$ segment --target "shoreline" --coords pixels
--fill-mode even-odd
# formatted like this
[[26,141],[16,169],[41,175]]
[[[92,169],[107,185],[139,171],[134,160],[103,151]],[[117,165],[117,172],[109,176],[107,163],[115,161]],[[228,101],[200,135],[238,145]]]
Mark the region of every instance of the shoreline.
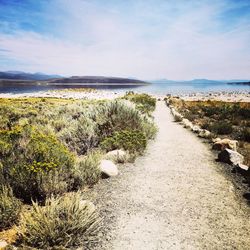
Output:
[[[127,91],[102,90],[92,89],[83,89],[85,88],[79,90],[69,89],[52,90],[48,90],[33,92],[14,93],[8,92],[4,93],[0,93],[0,98],[48,98],[71,99],[86,99],[91,100],[98,99],[96,100],[105,99],[114,99],[123,96]],[[149,93],[151,92],[132,91],[135,93],[146,93],[156,98],[160,98],[160,99],[164,98],[169,95],[181,98],[185,101],[206,101],[210,100],[213,101],[236,102],[250,102],[250,91],[233,91],[203,92],[181,93],[172,94],[167,92],[163,94]]]

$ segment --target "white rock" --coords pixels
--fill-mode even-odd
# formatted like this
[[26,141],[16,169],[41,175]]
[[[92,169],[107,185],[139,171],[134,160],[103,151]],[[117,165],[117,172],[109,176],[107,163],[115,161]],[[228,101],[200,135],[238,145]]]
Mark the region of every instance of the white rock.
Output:
[[183,119],[182,122],[185,128],[192,129],[193,125],[192,122],[191,122],[187,119]]
[[246,165],[242,164],[237,164],[237,167],[241,169],[241,170],[248,171],[249,169],[250,168]]
[[117,167],[112,161],[108,160],[102,160],[100,163],[100,168],[101,172],[109,177],[118,175],[118,171]]
[[237,140],[231,140],[226,138],[224,139],[215,141],[213,145],[213,149],[222,151],[223,150],[226,148],[231,149],[235,151],[237,150],[238,142]]
[[244,158],[242,155],[237,152],[226,148],[225,150],[221,151],[218,155],[218,157],[219,161],[231,164],[237,166],[235,165],[242,164],[243,164]]
[[105,155],[109,157],[110,156],[114,156],[125,157],[126,156],[126,152],[123,150],[114,150],[109,152]]
[[183,117],[181,114],[176,111],[172,113],[174,114],[173,115],[176,122],[178,122],[182,121]]
[[211,132],[205,129],[203,129],[198,135],[199,137],[204,138],[211,138]]
[[108,152],[105,157],[105,158],[109,160],[113,160],[113,161],[122,163],[126,161],[127,159],[127,153],[123,150],[115,150]]
[[221,141],[221,138],[220,138],[216,137],[218,138],[212,139],[213,144],[214,143]]
[[199,133],[203,130],[197,125],[195,125],[192,127],[192,131],[196,133]]

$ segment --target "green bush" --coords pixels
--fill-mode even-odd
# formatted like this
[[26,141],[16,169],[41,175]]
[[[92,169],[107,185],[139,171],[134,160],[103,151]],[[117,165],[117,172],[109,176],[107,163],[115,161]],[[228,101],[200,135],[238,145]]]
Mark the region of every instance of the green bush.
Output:
[[2,185],[1,187],[0,185],[0,230],[5,229],[6,229],[12,226],[16,223],[18,222],[20,213],[21,211],[21,202],[16,198],[14,196],[11,188]]
[[153,138],[155,135],[157,130],[153,122],[150,118],[146,116],[141,114],[132,104],[130,105],[126,101],[118,100],[105,103],[99,106],[95,113],[95,117],[92,118],[97,122],[98,129],[97,131],[101,142],[105,137],[112,135],[115,131],[130,130],[139,130],[143,132],[149,138]]
[[46,200],[45,206],[39,206],[38,203],[34,203],[30,211],[22,214],[20,222],[19,237],[20,244],[41,249],[47,249],[57,247],[60,249],[80,246],[85,246],[94,240],[95,233],[98,228],[99,221],[97,213],[93,204],[82,200],[80,193],[71,193],[71,194],[57,199],[53,198]]
[[232,124],[228,122],[223,121],[219,121],[214,123],[212,123],[214,124],[210,126],[211,131],[215,133],[220,135],[224,135],[232,133],[233,129]]
[[97,134],[97,126],[95,122],[88,117],[83,115],[77,120],[72,120],[72,122],[58,133],[58,136],[61,141],[64,142],[71,151],[76,151],[77,155],[82,155],[84,154],[89,150],[97,145],[99,141],[99,138]]
[[210,117],[216,114],[219,114],[221,110],[220,109],[219,107],[213,106],[204,106],[202,105],[200,106],[206,116]]
[[0,155],[2,159],[4,181],[11,186],[16,196],[26,201],[33,199],[43,200],[52,194],[57,194],[62,193],[68,190],[72,181],[72,174],[74,163],[74,157],[63,144],[58,141],[55,136],[41,131],[34,127],[27,126],[23,128],[19,128],[19,127],[9,131],[0,131]]
[[76,164],[74,176],[74,184],[75,188],[79,188],[86,185],[92,185],[96,183],[97,183],[100,178],[101,174],[99,167],[102,155],[101,152],[97,151],[91,151],[85,156],[80,158],[79,162]]
[[[100,142],[104,141],[106,137],[111,137],[120,132],[128,131],[133,135],[120,137],[119,147],[129,148],[130,151],[143,151],[147,139],[154,138],[157,130],[152,118],[145,114],[139,111],[141,105],[147,109],[152,111],[155,105],[155,101],[152,97],[142,94],[129,94],[126,96],[132,100],[92,101],[62,100],[50,98],[44,99],[35,98],[6,100],[1,100],[0,109],[0,117],[2,122],[0,125],[0,157],[3,168],[3,173],[0,178],[0,181],[11,186],[15,195],[29,203],[32,199],[42,201],[53,194],[57,195],[63,193],[72,189],[77,182],[77,177],[80,185],[91,185],[98,180],[99,175],[95,167],[96,161],[94,155],[92,159],[88,158],[81,160],[77,167],[75,167],[75,158],[85,155],[94,148],[98,147]],[[126,137],[126,141],[123,146],[121,141]],[[84,169],[80,175],[79,169]],[[135,141],[138,136],[139,142]]]
[[130,152],[131,153],[141,153],[145,150],[147,143],[147,139],[145,135],[141,131],[135,130],[124,130],[122,131],[116,132],[111,136],[106,138],[101,142],[101,146],[104,150],[109,151],[117,149],[123,149]]
[[129,93],[128,91],[124,97],[124,99],[128,100],[136,104],[136,107],[143,113],[149,114],[153,112],[155,110],[156,104],[156,98],[154,98],[151,96],[147,94],[135,94],[134,92],[130,91]]

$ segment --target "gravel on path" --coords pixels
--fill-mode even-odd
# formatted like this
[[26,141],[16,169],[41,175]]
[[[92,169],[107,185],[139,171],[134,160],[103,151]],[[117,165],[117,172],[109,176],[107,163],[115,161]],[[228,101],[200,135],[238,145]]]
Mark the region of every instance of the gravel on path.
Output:
[[173,121],[172,117],[164,102],[159,101],[154,113],[155,121],[159,129],[156,139],[150,143],[144,156],[138,157],[134,164],[123,166],[118,177],[101,181],[94,189],[95,196],[94,200],[100,207],[103,218],[103,231],[99,234],[100,241],[95,249],[123,250],[194,249],[250,249],[250,207],[237,196],[231,181],[227,179],[220,170],[220,164],[215,162],[213,154],[206,145],[192,133]]

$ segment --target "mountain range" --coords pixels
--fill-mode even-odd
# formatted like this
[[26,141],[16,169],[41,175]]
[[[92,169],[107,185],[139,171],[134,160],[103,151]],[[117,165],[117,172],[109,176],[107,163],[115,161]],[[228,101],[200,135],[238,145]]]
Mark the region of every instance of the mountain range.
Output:
[[41,73],[29,73],[18,71],[8,71],[4,72],[0,72],[0,85],[26,85],[75,85],[80,84],[78,85],[85,84],[110,84],[137,85],[141,85],[150,84],[147,82],[136,79],[117,77],[93,76],[81,76],[63,77],[59,75],[48,75]]
[[20,71],[3,71],[5,72],[0,72],[0,79],[18,80],[47,80],[62,77],[58,75],[49,75],[38,72],[36,73],[28,73]]
[[161,79],[157,79],[159,80],[154,80],[150,81],[150,82],[158,84],[172,84],[179,83],[196,84],[214,84],[231,83],[242,83],[249,82],[249,80],[237,79],[224,80],[220,80],[202,79],[184,80],[178,80],[180,81],[175,80]]
[[198,84],[213,84],[230,83],[234,83],[234,84],[238,83],[242,84],[249,83],[249,79],[247,80],[240,79],[222,80],[199,79],[187,80],[176,80],[162,79],[146,81],[142,81],[137,79],[116,77],[92,76],[79,76],[65,77],[58,75],[50,75],[38,72],[36,73],[30,73],[19,71],[2,71],[0,74],[0,80],[2,83],[13,82],[23,83],[26,81],[30,81],[30,83],[37,83],[37,81],[42,81],[38,83],[41,84],[45,83],[48,84],[59,84],[92,83],[90,84],[97,83],[101,83],[103,84],[108,83],[113,84],[117,83],[126,84],[145,84],[149,83],[158,84],[173,84],[177,83]]

